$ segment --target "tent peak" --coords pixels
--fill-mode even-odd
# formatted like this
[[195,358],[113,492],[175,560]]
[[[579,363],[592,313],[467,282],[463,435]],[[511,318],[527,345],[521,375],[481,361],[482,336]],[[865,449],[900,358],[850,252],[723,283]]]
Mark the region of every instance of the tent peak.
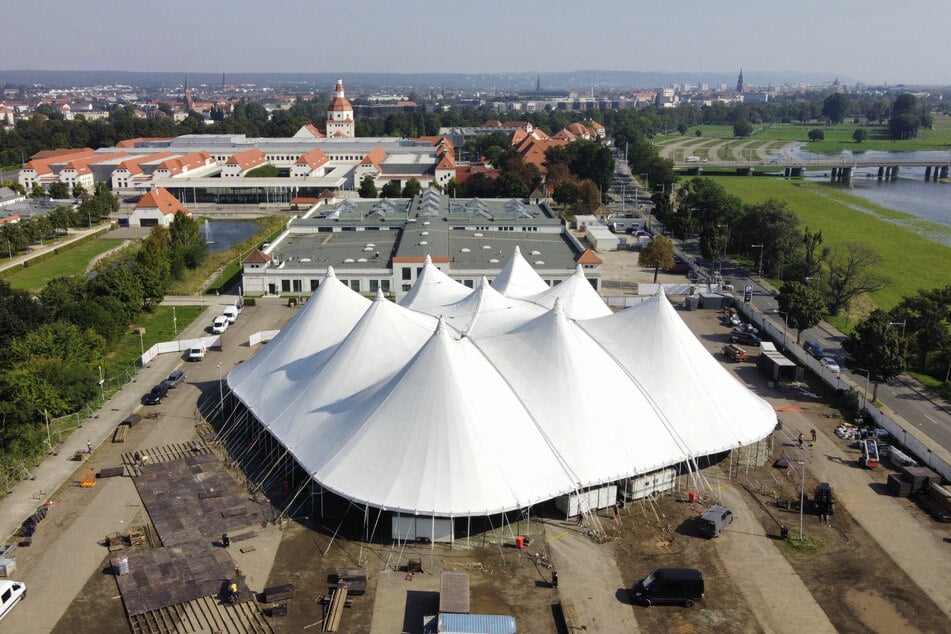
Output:
[[481,278],[480,283],[480,288],[484,288],[490,285],[488,281],[487,276],[483,275]]
[[382,289],[378,289],[374,298],[374,301],[381,301],[385,300],[385,296],[382,291]]
[[432,259],[430,254],[427,254],[424,259],[424,265],[432,265]]
[[325,276],[326,279],[332,278],[336,278],[335,273],[333,266],[328,266],[327,269]]
[[520,249],[518,245],[515,245],[513,253],[513,255],[521,255]]

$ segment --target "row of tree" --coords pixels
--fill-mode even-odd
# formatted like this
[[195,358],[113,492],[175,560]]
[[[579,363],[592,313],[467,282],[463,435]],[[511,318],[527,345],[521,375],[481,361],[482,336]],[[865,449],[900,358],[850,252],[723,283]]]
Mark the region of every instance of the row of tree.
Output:
[[105,366],[110,353],[143,311],[151,311],[164,296],[172,280],[182,275],[185,268],[198,266],[208,250],[196,221],[178,213],[168,229],[157,227],[135,249],[126,249],[98,263],[90,275],[81,274],[53,279],[36,295],[11,288],[7,282],[0,280],[0,421],[0,453],[24,458],[35,454],[45,441],[42,422],[46,416],[55,417],[75,412],[99,394],[97,367]]

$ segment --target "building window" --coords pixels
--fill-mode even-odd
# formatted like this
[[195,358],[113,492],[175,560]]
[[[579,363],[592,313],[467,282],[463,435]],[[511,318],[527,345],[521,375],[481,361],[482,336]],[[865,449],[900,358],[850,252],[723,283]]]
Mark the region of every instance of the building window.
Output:
[[412,279],[412,273],[411,269],[407,268],[403,268],[402,270],[401,277],[402,275],[402,280],[406,281]]
[[282,279],[281,282],[281,288],[282,292],[290,292],[290,280],[286,279]]
[[379,289],[379,281],[374,279],[370,279],[372,280],[369,280],[369,291],[372,293],[376,293]]
[[382,289],[384,293],[389,293],[391,289],[391,287],[390,280],[386,279],[382,280],[381,281],[381,289]]
[[310,282],[310,289],[311,291],[315,291],[319,286],[320,280],[318,279],[311,279]]
[[360,292],[361,288],[360,280],[358,279],[354,279],[356,280],[350,280],[349,285],[352,290],[358,292]]
[[465,279],[464,281],[463,279],[463,284],[468,288],[474,288],[473,280],[469,279]]
[[402,290],[403,292],[407,292],[411,290],[411,284],[403,284],[402,286]]
[[302,288],[301,281],[300,279],[293,279],[292,282],[293,292],[298,293],[300,293]]

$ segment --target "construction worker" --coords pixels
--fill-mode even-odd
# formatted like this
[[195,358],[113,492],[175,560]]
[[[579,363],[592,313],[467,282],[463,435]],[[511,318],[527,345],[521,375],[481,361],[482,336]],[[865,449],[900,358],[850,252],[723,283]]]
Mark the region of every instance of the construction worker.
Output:
[[237,583],[233,581],[229,586],[229,600],[231,604],[236,604],[238,600],[238,587]]

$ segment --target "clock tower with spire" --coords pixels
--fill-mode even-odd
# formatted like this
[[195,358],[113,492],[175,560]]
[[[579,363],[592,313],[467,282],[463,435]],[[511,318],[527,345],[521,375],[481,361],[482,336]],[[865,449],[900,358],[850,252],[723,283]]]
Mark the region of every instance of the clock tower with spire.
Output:
[[354,127],[354,112],[352,106],[345,96],[342,80],[338,80],[335,89],[334,97],[331,101],[327,112],[326,135],[328,138],[337,137],[343,137],[352,138],[355,136]]

